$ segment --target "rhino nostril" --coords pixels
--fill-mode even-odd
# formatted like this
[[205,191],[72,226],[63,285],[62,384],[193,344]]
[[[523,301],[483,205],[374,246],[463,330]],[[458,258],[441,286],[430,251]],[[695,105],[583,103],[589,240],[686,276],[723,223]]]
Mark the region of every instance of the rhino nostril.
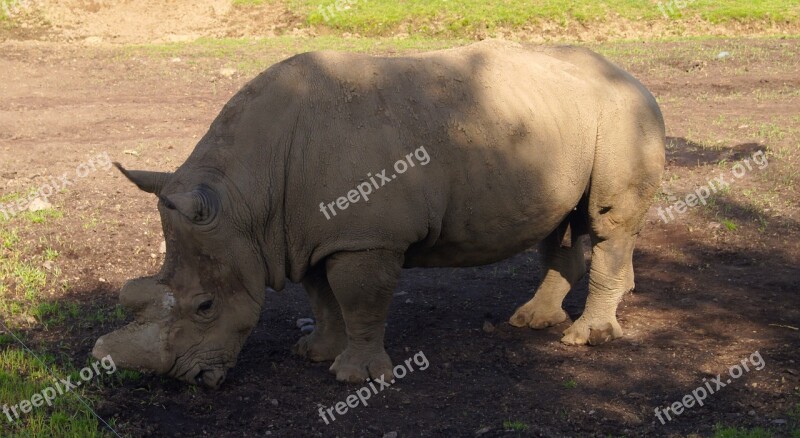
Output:
[[219,387],[225,380],[225,373],[221,373],[213,371],[205,370],[200,370],[198,374],[195,377],[195,381],[198,385],[207,387],[215,389]]

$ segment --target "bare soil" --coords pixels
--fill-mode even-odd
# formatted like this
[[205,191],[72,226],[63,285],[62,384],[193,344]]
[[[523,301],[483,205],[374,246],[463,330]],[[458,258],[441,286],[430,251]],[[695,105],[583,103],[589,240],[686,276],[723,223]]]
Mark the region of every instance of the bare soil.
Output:
[[[773,428],[778,436],[788,435],[789,412],[800,399],[800,330],[800,259],[797,181],[800,109],[796,38],[674,43],[631,43],[610,48],[627,54],[609,55],[643,81],[661,102],[671,142],[663,191],[650,213],[635,254],[636,289],[621,302],[618,315],[626,336],[599,347],[567,347],[558,342],[566,324],[543,331],[510,327],[506,321],[516,307],[528,300],[541,275],[534,250],[497,264],[471,269],[415,269],[405,271],[390,313],[386,347],[396,364],[422,350],[430,362],[429,369],[412,373],[394,386],[326,426],[317,414],[318,408],[343,401],[359,387],[337,383],[324,364],[311,364],[289,352],[300,335],[294,320],[312,315],[304,291],[297,284],[268,295],[262,318],[223,387],[217,392],[193,388],[176,381],[149,376],[97,391],[97,413],[114,420],[122,436],[379,436],[395,430],[400,436],[506,436],[505,419],[527,424],[519,436],[709,436],[715,425]],[[58,42],[6,41],[0,51],[0,195],[35,187],[102,152],[132,168],[172,170],[182,163],[227,99],[249,79],[249,74],[220,75],[224,60],[201,57],[166,57],[105,46],[86,47]],[[57,264],[70,286],[51,291],[51,300],[79,303],[84,309],[112,309],[124,280],[156,272],[162,260],[160,226],[154,197],[140,192],[115,171],[95,171],[51,199],[64,216],[38,225],[13,221],[36,254],[49,245],[61,252]],[[768,152],[769,167],[749,172],[711,206],[694,208],[665,225],[656,212],[760,149]],[[30,324],[25,333],[37,348],[67,355],[77,366],[84,363],[97,336],[121,325],[72,322],[48,329]],[[757,351],[766,361],[763,370],[752,370],[663,426],[653,414],[656,407],[664,408]],[[566,307],[574,319],[582,311],[586,280],[569,295]],[[712,56],[727,47],[746,47],[722,63]],[[285,55],[276,49],[258,55],[274,61]],[[782,126],[783,136],[758,126]],[[631,55],[635,44],[643,48],[644,56]]]

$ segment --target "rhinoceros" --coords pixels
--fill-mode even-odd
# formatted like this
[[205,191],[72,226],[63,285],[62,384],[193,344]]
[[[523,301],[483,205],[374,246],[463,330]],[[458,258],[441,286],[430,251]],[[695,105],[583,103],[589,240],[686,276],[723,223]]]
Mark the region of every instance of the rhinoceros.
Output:
[[392,363],[383,346],[387,313],[402,267],[472,267],[500,261],[540,243],[546,272],[534,295],[510,317],[510,325],[540,329],[567,321],[561,302],[572,286],[586,274],[582,243],[588,233],[591,244],[589,291],[584,313],[565,330],[562,342],[573,345],[604,343],[623,335],[615,313],[622,296],[634,287],[632,250],[663,173],[665,133],[663,117],[653,96],[632,76],[594,52],[578,47],[537,47],[499,41],[485,41],[463,47],[399,57],[383,57],[327,51],[300,54],[273,65],[248,83],[227,102],[187,160],[174,172],[136,171],[117,166],[139,189],[156,195],[166,244],[165,262],[157,275],[128,281],[120,291],[120,303],[134,313],[135,321],[98,339],[92,354],[98,358],[111,355],[119,366],[148,370],[212,388],[220,387],[259,317],[267,288],[282,290],[287,279],[305,286],[317,325],[293,347],[295,352],[313,361],[333,361],[330,370],[339,381],[353,382],[392,377]]

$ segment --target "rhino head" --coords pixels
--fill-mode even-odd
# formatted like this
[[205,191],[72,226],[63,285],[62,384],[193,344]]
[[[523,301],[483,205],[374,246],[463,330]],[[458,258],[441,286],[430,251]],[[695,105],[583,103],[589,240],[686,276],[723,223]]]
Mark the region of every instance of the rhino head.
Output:
[[241,194],[217,174],[205,175],[201,184],[197,179],[197,171],[166,173],[127,170],[115,163],[124,175],[144,191],[156,194],[166,243],[166,258],[158,275],[129,280],[120,291],[120,303],[134,314],[135,320],[127,326],[98,338],[92,353],[95,358],[111,355],[118,366],[144,370],[166,375],[195,384],[218,388],[235,362],[243,344],[258,321],[263,302],[267,267],[259,243],[254,240],[252,218],[232,205]]

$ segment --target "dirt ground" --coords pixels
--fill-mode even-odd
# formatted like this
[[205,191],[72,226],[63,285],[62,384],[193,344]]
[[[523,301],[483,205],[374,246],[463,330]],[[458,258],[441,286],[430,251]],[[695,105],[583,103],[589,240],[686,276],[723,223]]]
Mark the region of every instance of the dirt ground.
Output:
[[[396,431],[399,436],[667,436],[712,435],[715,425],[772,428],[777,436],[788,436],[792,410],[800,400],[800,255],[797,181],[800,156],[800,87],[798,39],[767,38],[655,43],[625,43],[594,46],[631,71],[657,96],[666,118],[670,145],[662,193],[652,207],[635,253],[636,289],[621,303],[618,315],[626,336],[599,347],[567,347],[558,342],[566,324],[542,331],[514,328],[506,320],[530,296],[541,275],[534,250],[493,265],[470,269],[415,269],[405,271],[391,308],[386,349],[396,364],[422,350],[431,364],[326,426],[316,412],[343,400],[359,387],[337,383],[324,364],[313,364],[291,354],[290,347],[301,335],[294,320],[312,315],[304,291],[297,284],[268,295],[261,319],[220,391],[206,391],[152,375],[97,391],[97,412],[125,436],[379,436]],[[227,99],[253,75],[220,71],[227,60],[189,54],[171,56],[113,46],[8,40],[0,49],[0,195],[35,187],[103,152],[133,169],[172,170],[182,163]],[[140,192],[115,171],[97,169],[50,199],[64,216],[41,224],[13,222],[35,255],[50,246],[59,251],[58,267],[70,286],[51,290],[50,300],[77,303],[84,309],[112,309],[124,280],[156,272],[164,256],[158,251],[162,240],[155,198]],[[51,329],[30,324],[25,333],[38,347],[71,357],[75,364],[84,364],[96,338],[122,323],[86,324],[75,320]],[[766,366],[748,372],[663,426],[653,411],[669,405],[758,351]],[[657,213],[722,173],[727,173],[731,188],[715,196],[713,205],[697,207],[664,224]],[[754,166],[741,178],[730,177],[734,165],[762,150],[770,163],[762,169]],[[566,307],[573,318],[581,313],[586,280],[569,295]],[[257,52],[265,67],[287,54],[275,47]],[[528,429],[511,432],[507,420],[524,423]]]

